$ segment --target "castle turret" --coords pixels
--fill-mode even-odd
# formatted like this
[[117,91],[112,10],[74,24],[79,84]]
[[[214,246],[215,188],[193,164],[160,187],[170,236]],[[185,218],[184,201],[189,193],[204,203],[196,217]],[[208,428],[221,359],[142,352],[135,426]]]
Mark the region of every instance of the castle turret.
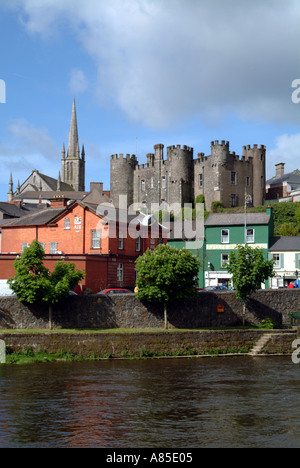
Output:
[[111,156],[110,173],[110,195],[113,203],[116,208],[119,208],[120,196],[127,197],[127,206],[133,205],[133,192],[134,170],[137,164],[137,160],[135,155],[126,154],[125,158],[123,154],[115,154]]
[[265,194],[266,170],[266,147],[261,144],[259,148],[257,144],[254,144],[252,149],[250,145],[248,145],[243,147],[243,155],[247,160],[251,160],[253,169],[253,206],[260,206],[264,204]]
[[229,153],[229,142],[224,140],[223,139],[220,143],[218,142],[220,141],[216,140],[211,142],[211,150],[212,164],[219,164],[224,165],[228,161]]

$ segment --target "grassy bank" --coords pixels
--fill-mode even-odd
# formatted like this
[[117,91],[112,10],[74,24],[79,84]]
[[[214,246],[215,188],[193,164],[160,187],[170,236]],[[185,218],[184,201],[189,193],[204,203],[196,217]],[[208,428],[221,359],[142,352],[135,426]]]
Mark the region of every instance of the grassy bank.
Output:
[[[76,355],[67,351],[60,351],[54,354],[51,354],[43,352],[33,352],[29,347],[21,352],[17,351],[10,352],[8,348],[6,358],[6,364],[17,364],[22,365],[26,364],[60,362],[87,361],[95,361],[111,359],[113,358],[109,353],[105,355],[99,355],[92,353],[88,356]],[[148,359],[166,357],[196,357],[200,354],[194,349],[179,350],[175,352],[154,353],[143,348],[138,355],[131,355],[126,349],[122,353],[122,357],[117,359]],[[235,348],[222,349],[213,348],[204,350],[202,356],[235,355],[247,354],[250,350],[246,348],[241,349]]]

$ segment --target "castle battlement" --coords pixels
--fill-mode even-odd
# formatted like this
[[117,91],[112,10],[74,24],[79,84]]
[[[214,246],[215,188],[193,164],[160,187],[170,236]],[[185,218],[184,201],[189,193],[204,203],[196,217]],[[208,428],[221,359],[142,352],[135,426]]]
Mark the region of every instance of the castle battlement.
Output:
[[123,153],[119,153],[121,154],[115,154],[111,155],[111,159],[113,160],[114,159],[116,160],[121,159],[121,160],[123,159],[129,161],[133,160],[136,161],[136,156],[134,155],[126,154],[125,157]]
[[222,140],[219,144],[219,140],[214,140],[216,141],[211,141],[211,146],[225,146],[229,148],[229,141]]
[[170,151],[177,150],[175,149],[180,150],[191,152],[193,152],[193,148],[186,145],[170,145],[172,146],[168,146],[167,149],[168,153]]
[[251,145],[247,145],[243,146],[243,150],[249,150],[253,149],[266,150],[266,146],[264,145],[260,145],[259,149],[257,144],[254,144],[252,149]]

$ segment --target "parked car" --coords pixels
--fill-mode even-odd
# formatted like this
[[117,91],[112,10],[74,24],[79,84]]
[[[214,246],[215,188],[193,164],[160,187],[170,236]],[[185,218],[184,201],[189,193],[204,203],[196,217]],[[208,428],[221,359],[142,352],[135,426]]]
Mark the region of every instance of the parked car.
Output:
[[108,289],[105,289],[96,294],[99,295],[104,295],[121,294],[135,294],[131,291],[126,289],[116,288],[112,288]]
[[69,295],[77,295],[77,293],[73,291],[69,291]]
[[223,290],[223,291],[227,290],[227,288],[223,286],[207,286],[206,289],[207,291],[220,290],[218,291]]

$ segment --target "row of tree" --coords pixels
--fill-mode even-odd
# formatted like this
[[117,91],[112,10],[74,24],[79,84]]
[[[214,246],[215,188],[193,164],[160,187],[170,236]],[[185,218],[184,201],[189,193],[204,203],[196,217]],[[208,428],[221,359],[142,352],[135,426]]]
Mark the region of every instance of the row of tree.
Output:
[[[148,302],[160,302],[164,304],[164,311],[165,329],[168,325],[167,314],[167,303],[180,300],[186,301],[194,299],[197,294],[197,287],[200,262],[188,249],[177,249],[167,245],[159,245],[156,249],[147,251],[136,260],[137,279],[136,284],[138,298]],[[34,240],[14,263],[15,276],[7,281],[21,302],[31,303],[47,303],[49,307],[49,328],[52,328],[52,306],[69,295],[70,291],[74,289],[85,276],[84,271],[76,270],[75,264],[62,261],[57,262],[52,273],[44,266],[45,253],[38,241]],[[245,304],[248,296],[257,290],[265,280],[273,276],[273,260],[265,260],[262,249],[239,245],[236,250],[230,252],[228,270],[232,275],[232,281],[235,288],[237,298],[243,301],[243,310],[245,313]]]

